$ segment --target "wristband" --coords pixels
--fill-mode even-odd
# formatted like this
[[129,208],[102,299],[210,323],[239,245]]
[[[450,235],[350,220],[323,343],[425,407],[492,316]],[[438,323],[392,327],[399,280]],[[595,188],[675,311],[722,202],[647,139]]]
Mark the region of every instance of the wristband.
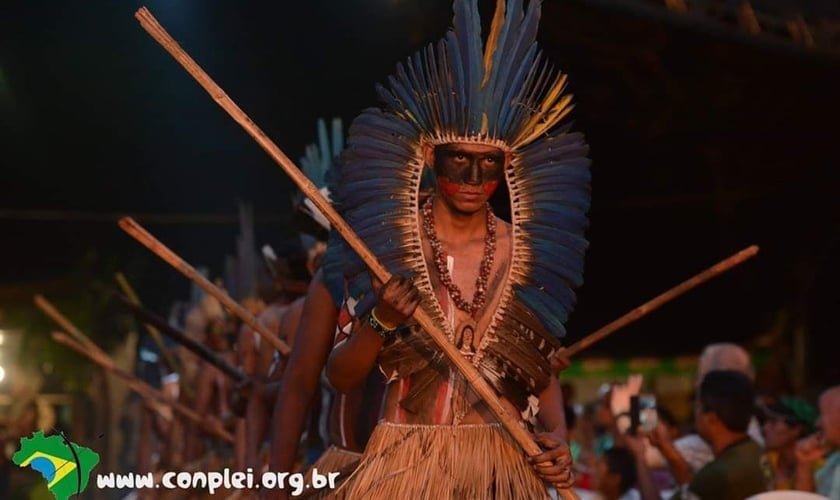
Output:
[[375,315],[375,308],[371,310],[369,317],[369,323],[373,330],[383,338],[387,340],[397,329],[397,327],[389,328],[384,325]]

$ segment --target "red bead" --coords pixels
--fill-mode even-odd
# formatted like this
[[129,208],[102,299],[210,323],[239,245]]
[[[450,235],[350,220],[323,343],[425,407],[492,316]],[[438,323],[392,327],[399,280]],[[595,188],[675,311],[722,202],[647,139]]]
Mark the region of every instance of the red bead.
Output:
[[484,305],[486,288],[493,263],[495,250],[495,219],[491,207],[487,204],[487,233],[485,237],[485,243],[484,254],[479,268],[480,272],[476,282],[476,291],[471,304],[462,299],[459,287],[453,284],[446,263],[446,255],[434,229],[434,224],[432,208],[432,197],[426,201],[422,210],[423,220],[423,226],[434,254],[434,260],[441,282],[448,290],[451,297],[455,303],[456,307],[472,315]]

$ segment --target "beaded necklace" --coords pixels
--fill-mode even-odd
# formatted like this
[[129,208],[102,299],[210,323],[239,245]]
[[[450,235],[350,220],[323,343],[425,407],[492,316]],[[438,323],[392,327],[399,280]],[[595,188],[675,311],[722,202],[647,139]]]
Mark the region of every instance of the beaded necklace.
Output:
[[476,284],[475,294],[471,303],[464,299],[460,290],[453,281],[447,266],[447,255],[435,232],[433,210],[433,197],[429,197],[422,208],[423,225],[431,247],[433,251],[433,259],[442,283],[447,289],[457,308],[468,313],[474,318],[476,314],[484,304],[486,300],[487,287],[494,260],[496,239],[495,217],[488,202],[487,206],[487,228],[485,237],[484,252]]

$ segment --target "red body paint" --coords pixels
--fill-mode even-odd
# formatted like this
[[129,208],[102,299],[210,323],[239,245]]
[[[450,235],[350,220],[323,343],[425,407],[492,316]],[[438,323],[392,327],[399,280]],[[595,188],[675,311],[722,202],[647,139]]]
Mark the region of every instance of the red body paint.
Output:
[[[444,177],[438,177],[437,182],[442,192],[449,197],[455,196],[461,189],[462,184],[452,182],[448,179]],[[481,184],[481,189],[488,197],[493,195],[499,184],[499,181],[489,181]]]
[[489,181],[482,184],[482,188],[484,192],[488,197],[492,195],[498,187],[499,181]]
[[458,193],[460,189],[460,185],[455,183],[450,182],[447,178],[442,177],[438,177],[437,181],[440,188],[443,193],[448,196],[451,197]]

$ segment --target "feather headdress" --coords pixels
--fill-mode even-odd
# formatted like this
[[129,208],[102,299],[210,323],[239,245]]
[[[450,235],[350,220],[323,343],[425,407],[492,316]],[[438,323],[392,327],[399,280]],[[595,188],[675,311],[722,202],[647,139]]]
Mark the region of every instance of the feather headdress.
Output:
[[478,8],[475,0],[454,0],[454,28],[443,39],[400,64],[387,86],[376,87],[386,109],[367,109],[352,123],[343,160],[342,187],[338,200],[349,224],[392,272],[420,276],[427,287],[419,230],[416,223],[419,186],[424,170],[422,144],[473,142],[497,146],[511,153],[512,160],[505,173],[510,195],[513,236],[513,255],[511,271],[491,330],[516,315],[520,324],[561,337],[566,333],[563,325],[576,300],[573,289],[582,283],[590,186],[588,151],[583,136],[558,125],[571,109],[571,97],[563,94],[567,78],[545,61],[536,41],[541,1],[531,0],[525,11],[522,0],[498,0],[486,44],[482,43]]
[[[303,172],[319,189],[326,199],[330,200],[330,191],[327,185],[327,174],[332,167],[337,157],[344,148],[344,134],[341,118],[334,118],[331,123],[331,134],[327,133],[327,125],[323,119],[319,119],[317,123],[318,142],[310,144],[305,148],[304,156],[300,160],[301,168]],[[330,223],[326,218],[308,198],[298,201],[299,210],[311,218],[323,230],[321,235],[330,230]],[[321,240],[325,239],[322,235]]]
[[435,46],[430,46],[398,66],[396,74],[389,79],[389,88],[379,85],[376,90],[388,107],[426,141],[436,144],[459,142],[476,142],[493,145],[506,150],[519,150],[551,130],[571,109],[571,96],[563,94],[566,84],[566,76],[555,70],[543,57],[535,41],[540,15],[540,0],[531,0],[525,13],[521,0],[497,0],[495,13],[486,45],[482,43],[479,12],[475,0],[456,0],[454,4],[454,28]]

